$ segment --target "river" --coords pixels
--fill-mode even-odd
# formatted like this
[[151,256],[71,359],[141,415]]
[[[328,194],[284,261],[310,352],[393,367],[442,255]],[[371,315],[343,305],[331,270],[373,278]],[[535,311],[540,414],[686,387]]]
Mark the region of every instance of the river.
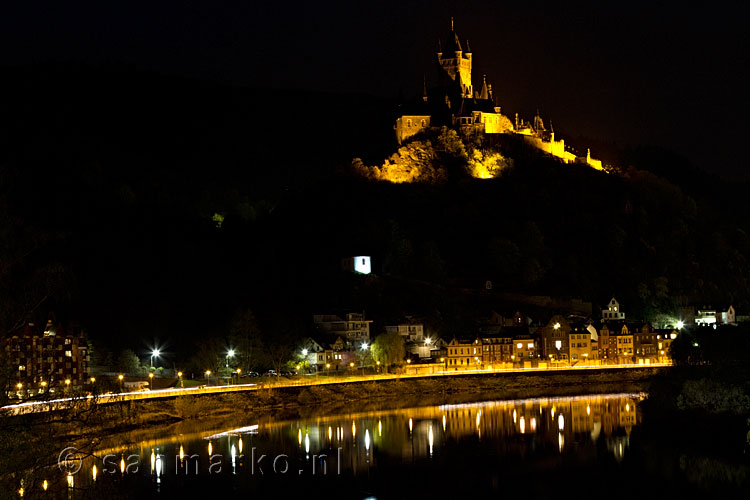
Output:
[[97,446],[93,455],[67,461],[34,482],[34,493],[51,498],[244,498],[259,497],[394,498],[427,496],[465,498],[479,494],[545,496],[604,494],[616,498],[650,497],[707,492],[741,493],[747,485],[747,465],[710,472],[713,462],[660,445],[658,435],[642,433],[641,394],[605,394],[573,397],[541,398],[440,405],[393,410],[342,413],[314,418],[286,420],[269,417],[259,420],[203,421],[105,438]]

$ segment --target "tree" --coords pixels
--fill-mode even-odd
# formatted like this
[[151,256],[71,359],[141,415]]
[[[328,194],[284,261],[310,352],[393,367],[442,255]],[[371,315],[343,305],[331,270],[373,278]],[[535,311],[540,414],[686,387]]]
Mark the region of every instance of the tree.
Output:
[[401,364],[406,354],[403,337],[396,333],[382,333],[375,338],[371,346],[371,351],[373,359],[377,362],[379,361],[387,369],[388,366],[394,364]]
[[252,310],[248,308],[243,308],[236,311],[230,325],[230,333],[229,337],[230,345],[236,352],[233,364],[246,372],[258,367],[262,360],[263,350],[263,343],[261,337],[261,332],[254,314]]
[[124,349],[120,354],[118,358],[117,367],[120,372],[131,374],[140,374],[142,367],[139,359],[135,352],[130,349]]

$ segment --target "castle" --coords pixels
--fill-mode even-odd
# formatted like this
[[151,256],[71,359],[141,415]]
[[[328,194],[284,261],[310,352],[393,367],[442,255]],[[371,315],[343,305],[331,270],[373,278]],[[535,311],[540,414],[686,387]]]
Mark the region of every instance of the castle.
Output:
[[492,87],[483,75],[481,90],[475,90],[472,83],[472,71],[473,55],[467,39],[464,49],[456,32],[451,17],[451,27],[444,45],[439,39],[437,54],[438,83],[434,88],[428,89],[425,80],[422,98],[402,104],[398,112],[394,129],[399,144],[423,130],[430,127],[447,126],[458,130],[463,134],[477,133],[492,134],[514,134],[520,136],[529,145],[566,163],[584,163],[598,170],[602,170],[602,161],[591,158],[589,150],[585,156],[579,156],[567,149],[564,140],[556,140],[553,129],[548,131],[538,113],[531,124],[520,121],[517,114],[513,123],[503,115]]

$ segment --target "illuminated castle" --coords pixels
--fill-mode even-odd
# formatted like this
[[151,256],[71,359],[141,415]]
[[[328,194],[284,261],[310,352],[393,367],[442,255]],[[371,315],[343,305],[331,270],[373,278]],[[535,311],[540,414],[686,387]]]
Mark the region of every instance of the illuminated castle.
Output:
[[400,106],[394,129],[399,144],[423,130],[430,127],[447,126],[458,130],[465,135],[473,133],[496,134],[519,134],[526,143],[567,163],[585,163],[598,170],[602,169],[601,161],[592,159],[589,151],[585,157],[577,155],[566,149],[564,140],[555,140],[554,130],[547,131],[538,112],[532,125],[519,120],[516,113],[515,124],[502,114],[492,87],[483,75],[481,90],[474,90],[472,82],[472,69],[473,55],[467,39],[464,49],[456,32],[451,17],[451,27],[444,44],[439,40],[436,56],[438,80],[436,88],[428,89],[425,80],[422,98]]

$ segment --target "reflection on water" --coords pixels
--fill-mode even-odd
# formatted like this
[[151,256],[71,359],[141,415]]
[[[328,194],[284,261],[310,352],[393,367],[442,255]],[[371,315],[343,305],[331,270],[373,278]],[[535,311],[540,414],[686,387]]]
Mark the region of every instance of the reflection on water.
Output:
[[97,450],[95,456],[84,459],[80,471],[60,477],[56,469],[43,482],[45,490],[55,485],[75,491],[85,491],[106,481],[128,487],[135,481],[157,493],[164,486],[198,476],[215,481],[228,481],[230,476],[246,476],[260,482],[271,476],[367,478],[376,473],[419,466],[438,471],[457,461],[469,461],[476,452],[496,462],[520,459],[530,468],[556,457],[597,458],[600,449],[606,449],[610,459],[621,462],[629,451],[631,430],[639,424],[638,405],[641,397],[635,393],[558,398],[546,398],[447,405],[351,414],[292,421],[247,422],[221,429],[214,428],[174,435],[154,435],[135,443],[111,443]]

